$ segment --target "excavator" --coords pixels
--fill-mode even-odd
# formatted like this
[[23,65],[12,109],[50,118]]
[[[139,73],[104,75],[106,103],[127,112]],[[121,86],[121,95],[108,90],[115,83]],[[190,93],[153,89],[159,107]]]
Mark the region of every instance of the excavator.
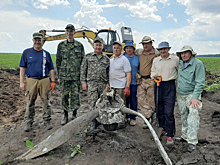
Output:
[[[128,41],[133,41],[133,37],[132,32],[130,27],[121,27],[121,29],[122,41],[120,38],[116,30],[111,30],[111,28],[107,29],[96,30],[98,31],[96,32],[90,30],[86,27],[84,26],[80,27],[82,28],[76,29],[76,33],[74,34],[74,38],[83,38],[88,40],[88,41],[92,46],[93,48],[93,40],[97,37],[99,37],[103,39],[105,43],[103,51],[103,53],[109,56],[111,56],[113,53],[113,47],[112,43],[115,41],[121,41],[123,45],[123,49],[125,44]],[[67,39],[67,37],[65,33],[65,30],[40,30],[39,32],[43,34],[44,42],[49,41],[60,40]],[[54,32],[61,33],[63,34],[53,35],[48,35],[48,32]]]

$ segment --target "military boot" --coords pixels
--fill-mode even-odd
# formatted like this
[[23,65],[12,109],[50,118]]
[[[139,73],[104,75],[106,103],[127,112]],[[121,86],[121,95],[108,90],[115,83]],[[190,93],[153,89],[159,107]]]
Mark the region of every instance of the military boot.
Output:
[[28,123],[24,123],[26,124],[24,128],[25,133],[26,132],[29,132],[32,128],[32,122],[26,122]]
[[48,130],[49,130],[53,128],[52,124],[51,124],[50,120],[46,120],[48,121],[45,121],[47,131]]
[[64,116],[62,120],[61,121],[61,125],[64,125],[68,123],[68,111],[65,111],[64,109]]
[[77,118],[76,115],[76,110],[74,111],[73,112],[71,119],[72,120],[76,119]]
[[90,127],[90,131],[95,130],[98,126],[98,122],[95,118],[92,122],[92,126]]

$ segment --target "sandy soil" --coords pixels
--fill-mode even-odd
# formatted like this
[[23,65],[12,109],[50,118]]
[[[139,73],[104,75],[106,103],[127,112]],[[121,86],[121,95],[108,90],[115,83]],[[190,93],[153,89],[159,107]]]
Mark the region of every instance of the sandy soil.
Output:
[[[32,165],[46,164],[49,165],[59,164],[80,165],[150,165],[166,164],[165,163],[155,143],[151,138],[151,132],[147,129],[142,129],[143,122],[139,117],[137,120],[137,125],[133,127],[128,125],[123,129],[112,132],[105,131],[101,125],[96,131],[85,131],[86,128],[74,136],[69,140],[59,147],[44,155],[31,160],[23,161],[13,161],[13,159],[27,151],[26,140],[30,140],[35,144],[37,144],[49,136],[53,132],[61,127],[60,122],[63,114],[61,110],[61,102],[59,86],[52,92],[50,101],[53,109],[52,119],[53,129],[48,131],[44,127],[42,117],[42,104],[38,97],[36,104],[36,111],[35,120],[32,131],[28,133],[23,131],[23,120],[26,101],[24,97],[24,92],[19,89],[19,69],[15,70],[5,70],[0,70],[0,154],[0,162],[3,161],[7,164]],[[192,153],[187,152],[188,143],[175,143],[175,145],[169,146],[166,145],[166,135],[161,138],[162,143],[173,164],[182,165],[194,164],[203,165],[216,165],[220,164],[220,108],[220,90],[213,93],[205,93],[202,98],[203,102],[203,109],[200,114],[201,119],[200,123],[199,138],[199,143],[197,146],[197,150]],[[81,93],[81,106],[77,113],[79,117],[88,111],[87,98],[85,93]],[[181,125],[180,116],[178,112],[178,106],[175,106],[176,132],[176,136],[180,137]],[[80,152],[73,157],[70,156],[75,149],[77,145],[81,146]],[[213,78],[211,74],[207,74],[209,79]]]

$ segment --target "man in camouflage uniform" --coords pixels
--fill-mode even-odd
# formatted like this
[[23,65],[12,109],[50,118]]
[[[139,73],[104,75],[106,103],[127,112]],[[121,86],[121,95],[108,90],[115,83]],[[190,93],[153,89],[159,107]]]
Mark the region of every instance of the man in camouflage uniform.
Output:
[[[110,61],[107,55],[103,54],[102,51],[104,47],[104,41],[100,38],[96,38],[94,41],[94,52],[88,53],[84,58],[81,67],[81,72],[80,79],[82,86],[83,90],[88,90],[88,98],[89,96],[88,102],[90,106],[90,110],[95,109],[95,106],[96,102],[106,87],[109,87],[109,73]],[[95,119],[91,128],[90,129],[92,130],[97,128],[98,123],[96,119]]]
[[[85,54],[83,45],[79,42],[75,40],[74,39],[75,29],[73,25],[69,23],[66,27],[67,40],[60,42],[57,49],[56,62],[57,69],[58,75],[58,82],[60,82],[61,90],[62,104],[62,108],[64,111],[64,117],[61,121],[61,124],[64,125],[68,122],[68,111],[72,111],[73,112],[72,116],[72,120],[76,118],[77,110],[79,108],[80,104],[79,98],[80,82],[80,69],[83,58]],[[69,98],[70,100],[70,108],[69,105]]]
[[[143,45],[143,49],[137,49],[135,52],[135,54],[139,56],[140,63],[140,67],[139,72],[141,79],[141,84],[139,85],[137,90],[138,106],[141,110],[141,113],[149,120],[154,112],[155,108],[154,97],[154,79],[153,81],[150,77],[152,64],[154,58],[158,56],[159,56],[159,51],[152,46],[152,43],[154,40],[147,36],[144,36],[141,42],[139,43]],[[145,125],[144,123],[143,128],[146,129],[147,127],[146,123]]]
[[186,45],[182,47],[182,48],[177,54],[180,58],[180,63],[178,72],[177,93],[178,91],[177,100],[178,104],[180,113],[181,114],[182,128],[182,134],[181,138],[174,139],[178,142],[185,142],[189,143],[188,150],[188,151],[192,152],[192,151],[196,150],[196,145],[198,142],[198,138],[197,136],[199,127],[199,123],[200,119],[199,114],[202,108],[201,94],[205,86],[205,67],[203,63],[199,59],[195,58],[196,53],[193,50],[191,46]]

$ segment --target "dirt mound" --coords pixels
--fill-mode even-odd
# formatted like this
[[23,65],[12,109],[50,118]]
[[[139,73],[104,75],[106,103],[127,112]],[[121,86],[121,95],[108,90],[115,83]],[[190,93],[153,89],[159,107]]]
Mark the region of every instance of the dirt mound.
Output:
[[[23,120],[26,102],[24,94],[19,88],[19,71],[0,70],[0,85],[1,83],[0,98],[1,103],[0,112],[0,162],[5,160],[5,164],[30,164],[34,165],[45,164],[49,165],[58,164],[103,165],[113,165],[118,164],[125,165],[140,165],[145,164],[149,165],[160,164],[165,164],[165,163],[155,143],[151,138],[151,132],[147,129],[142,129],[143,121],[137,117],[137,124],[133,127],[127,124],[126,128],[112,132],[106,131],[101,125],[96,131],[89,131],[89,125],[78,133],[62,145],[46,154],[31,160],[25,161],[13,161],[13,159],[27,151],[26,140],[32,141],[35,145],[42,141],[55,131],[61,127],[60,122],[63,115],[61,110],[61,102],[59,84],[52,94],[50,100],[53,110],[52,119],[53,129],[48,131],[45,128],[42,117],[42,109],[41,100],[37,98],[35,109],[36,113],[32,131],[28,133],[23,131]],[[199,140],[196,151],[192,153],[187,152],[188,143],[175,143],[175,145],[169,146],[166,145],[166,136],[161,137],[161,142],[173,163],[178,165],[195,164],[220,164],[220,141],[219,137],[220,127],[220,105],[216,102],[206,99],[212,97],[219,97],[218,92],[212,94],[204,95],[203,100],[203,109],[200,114],[201,119],[200,123]],[[78,111],[77,117],[85,114],[88,110],[87,98],[85,93],[81,93],[81,107]],[[175,106],[176,134],[177,137],[181,135],[181,121],[177,106]],[[71,158],[71,154],[76,150],[77,144],[80,148],[75,156]]]

